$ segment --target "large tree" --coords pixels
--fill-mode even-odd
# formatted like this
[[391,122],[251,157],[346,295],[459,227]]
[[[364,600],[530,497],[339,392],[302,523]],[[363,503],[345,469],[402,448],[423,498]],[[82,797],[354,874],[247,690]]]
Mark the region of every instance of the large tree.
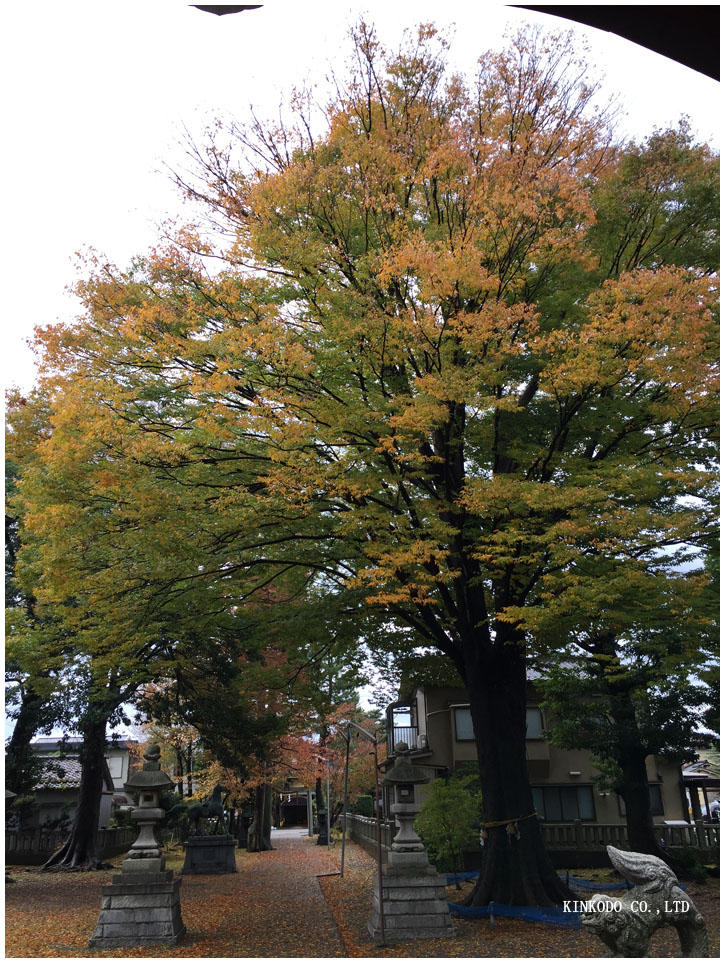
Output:
[[[664,758],[679,766],[696,756],[695,748],[701,739],[710,693],[697,677],[714,662],[715,643],[713,625],[703,598],[704,574],[670,574],[664,585],[646,586],[640,580],[618,599],[614,595],[598,617],[565,633],[569,641],[564,657],[548,669],[539,684],[551,713],[550,731],[555,742],[565,747],[589,750],[607,782],[622,798],[627,823],[628,843],[633,850],[657,855],[676,864],[676,859],[664,852],[653,823],[646,757]],[[647,589],[657,592],[659,602],[646,598]]]
[[[625,151],[616,151],[567,38],[517,37],[507,51],[483,55],[474,81],[445,77],[445,48],[426,27],[400,52],[386,55],[368,27],[355,34],[353,69],[329,106],[319,133],[306,115],[280,128],[235,128],[231,153],[212,143],[195,151],[203,176],[185,186],[232,240],[219,252],[190,230],[125,273],[99,265],[82,289],[89,313],[86,325],[44,335],[48,353],[87,400],[84,418],[72,407],[76,446],[95,445],[87,471],[117,525],[106,545],[117,560],[85,584],[86,599],[102,599],[104,584],[135,559],[128,584],[154,598],[185,595],[227,606],[298,570],[307,590],[350,591],[453,661],[469,693],[489,835],[475,900],[547,905],[564,893],[542,845],[525,768],[526,653],[548,649],[542,628],[549,610],[591,612],[607,602],[598,559],[616,562],[618,577],[633,579],[661,568],[664,547],[675,553],[702,538],[706,510],[681,496],[704,492],[711,480],[715,425],[714,278],[711,273],[713,158],[681,135],[679,155],[668,155],[675,184],[703,184],[701,192],[681,189],[652,212],[654,229],[671,241],[615,259],[611,249],[621,228],[616,199],[633,182]],[[68,553],[67,532],[36,514],[32,519],[57,552]],[[686,246],[673,239],[697,205]],[[209,254],[221,256],[222,269],[207,270]]]

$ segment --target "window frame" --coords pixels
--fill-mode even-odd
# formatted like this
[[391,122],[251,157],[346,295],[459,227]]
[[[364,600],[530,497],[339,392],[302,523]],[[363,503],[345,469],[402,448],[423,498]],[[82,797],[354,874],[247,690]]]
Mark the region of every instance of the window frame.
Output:
[[[534,806],[540,821],[547,823],[570,823],[578,820],[582,822],[597,823],[597,818],[593,783],[570,784],[532,785],[532,795],[536,790],[543,793],[555,791],[559,792],[558,803],[559,810],[562,814],[560,818],[551,818],[546,815],[546,799],[542,797],[544,815],[539,815],[534,798]],[[577,794],[577,811],[582,812],[578,797],[579,791],[588,790],[591,803],[592,817],[587,817],[580,815],[573,817],[564,817],[564,801],[560,791],[574,789]]]
[[527,717],[530,710],[534,710],[538,712],[540,725],[540,730],[539,735],[531,736],[528,735],[528,720],[527,718],[526,733],[526,741],[546,741],[543,732],[545,727],[543,713],[539,705],[527,705],[526,709]]
[[[467,710],[470,717],[470,703],[464,704],[451,704],[449,707],[452,713],[453,719],[453,733],[454,741],[462,743],[466,743],[475,742],[475,736],[467,737],[463,737],[459,736],[458,723],[457,714],[458,710]],[[528,724],[526,727],[526,740],[531,741],[546,742],[545,738],[543,734],[544,724],[543,713],[539,705],[526,705],[526,711],[527,715],[530,710],[534,710],[538,712],[540,724],[540,734],[533,736],[528,736]],[[471,719],[471,730],[473,733],[472,721]]]
[[[450,708],[452,712],[453,720],[453,734],[455,742],[466,743],[475,743],[475,735],[473,735],[473,729],[470,703],[465,704],[452,704]],[[471,737],[460,737],[458,733],[458,725],[457,714],[458,710],[467,710],[471,721]]]

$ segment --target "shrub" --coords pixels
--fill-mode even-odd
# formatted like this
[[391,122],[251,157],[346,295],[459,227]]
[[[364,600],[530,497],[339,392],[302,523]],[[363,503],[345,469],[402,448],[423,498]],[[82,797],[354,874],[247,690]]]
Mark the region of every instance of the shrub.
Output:
[[469,790],[463,780],[458,780],[454,777],[447,783],[441,779],[434,780],[423,803],[422,810],[415,821],[415,828],[421,837],[431,859],[441,871],[463,869],[463,851],[479,845],[480,798]]
[[371,795],[361,794],[357,798],[352,809],[354,813],[362,816],[371,817],[373,816],[373,799]]
[[718,861],[719,855],[708,851],[703,852],[691,846],[682,846],[684,847],[673,848],[671,852],[677,862],[678,875],[685,880],[690,880],[697,883],[704,883],[708,877],[708,873],[705,864]]

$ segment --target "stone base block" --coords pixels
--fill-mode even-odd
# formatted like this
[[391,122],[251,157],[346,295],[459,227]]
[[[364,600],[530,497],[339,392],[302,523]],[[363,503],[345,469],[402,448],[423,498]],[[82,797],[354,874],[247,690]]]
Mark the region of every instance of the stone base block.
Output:
[[156,874],[138,874],[139,878],[130,880],[131,874],[113,876],[113,884],[102,887],[102,907],[96,929],[89,942],[89,947],[104,949],[162,944],[177,945],[187,932],[181,917],[180,894],[181,879],[174,880],[171,870]]
[[153,857],[149,858],[129,858],[123,861],[121,869],[124,874],[135,873],[156,873],[164,871],[165,861],[164,857]]
[[234,836],[230,835],[218,836],[190,836],[187,841],[184,866],[181,870],[182,874],[221,874],[237,872],[235,861],[235,851],[237,842]]
[[[415,877],[408,866],[404,872],[397,873],[389,866],[384,869],[383,882],[383,909],[386,943],[419,938],[443,938],[453,935],[454,929],[448,908],[445,889],[446,879],[431,866],[429,871]],[[377,880],[374,882],[372,914],[368,922],[368,932],[379,943],[382,938],[380,903]]]
[[416,875],[423,873],[436,872],[434,867],[432,867],[425,852],[414,852],[398,851],[392,850],[388,855],[388,867],[392,873],[406,871]]

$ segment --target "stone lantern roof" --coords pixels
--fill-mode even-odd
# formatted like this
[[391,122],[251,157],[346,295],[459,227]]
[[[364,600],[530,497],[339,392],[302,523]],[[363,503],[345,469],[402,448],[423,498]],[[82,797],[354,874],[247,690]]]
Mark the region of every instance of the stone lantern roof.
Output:
[[430,774],[425,768],[412,764],[407,757],[408,753],[407,743],[401,741],[395,745],[395,760],[392,767],[384,776],[382,782],[389,784],[415,784],[429,782]]
[[174,786],[173,782],[167,774],[160,770],[160,749],[158,745],[152,744],[144,755],[145,761],[142,770],[138,770],[132,773],[123,788],[127,791],[148,791],[161,790]]

